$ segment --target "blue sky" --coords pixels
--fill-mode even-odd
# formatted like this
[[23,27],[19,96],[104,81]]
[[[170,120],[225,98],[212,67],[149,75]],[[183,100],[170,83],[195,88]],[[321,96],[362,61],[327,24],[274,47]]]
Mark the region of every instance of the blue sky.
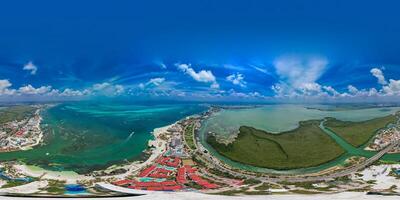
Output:
[[112,98],[148,99],[240,101],[397,101],[400,94],[400,24],[399,1],[389,0],[380,2],[371,0],[357,1],[319,1],[303,0],[263,1],[259,0],[233,1],[224,0],[216,1],[199,0],[187,1],[106,1],[98,0],[74,1],[46,1],[42,0],[28,1],[15,0],[0,3],[0,100],[6,101],[23,100],[54,100]]

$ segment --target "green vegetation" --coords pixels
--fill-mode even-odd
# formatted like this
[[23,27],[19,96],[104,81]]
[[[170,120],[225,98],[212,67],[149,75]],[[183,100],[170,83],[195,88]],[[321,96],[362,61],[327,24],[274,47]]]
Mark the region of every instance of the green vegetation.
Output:
[[195,142],[194,141],[194,137],[193,139],[194,135],[193,136],[194,132],[194,124],[191,124],[187,126],[185,130],[185,135],[184,135],[186,143],[190,149],[195,150],[196,148]]
[[16,120],[20,121],[21,120],[33,115],[36,109],[33,107],[31,106],[22,105],[18,106],[13,106],[2,109],[0,109],[0,124]]
[[341,176],[343,177],[339,177],[335,178],[335,181],[344,182],[348,182],[352,181],[351,178],[350,178],[347,176]]
[[243,194],[244,191],[239,189],[237,190],[228,190],[220,192],[214,193],[210,193],[213,194],[218,195],[233,196],[240,194]]
[[290,192],[298,194],[319,194],[322,192],[315,191],[301,190],[290,190]]
[[388,116],[382,117],[369,120],[360,122],[341,121],[333,118],[328,118],[324,125],[331,130],[337,134],[355,147],[359,147],[368,142],[370,138],[374,136],[379,129],[383,128],[389,124],[395,122],[397,118],[396,115],[390,115]]
[[278,134],[273,134],[268,132],[245,126],[240,127],[240,131],[238,136],[234,142],[227,145],[218,142],[214,136],[208,136],[207,141],[216,151],[230,159],[239,162],[255,166],[277,169],[292,169],[316,166],[330,161],[340,156],[344,151],[339,145],[319,128],[320,121],[316,120],[310,120],[308,121],[300,122],[300,126],[296,129]]
[[9,188],[18,186],[22,185],[27,184],[26,182],[22,181],[9,181],[0,188]]
[[285,185],[293,185],[297,187],[300,187],[306,189],[317,189],[313,186],[314,182],[296,182],[290,183],[292,182],[288,182],[282,181],[284,182],[280,182],[280,184]]
[[245,179],[243,182],[244,184],[249,185],[254,185],[262,183],[261,182],[261,181],[254,179]]
[[49,180],[48,181],[48,185],[45,189],[45,191],[46,191],[52,194],[64,194],[65,190],[65,181]]
[[262,191],[269,190],[271,188],[270,184],[266,183],[264,183],[259,186],[255,187],[256,190],[264,190]]

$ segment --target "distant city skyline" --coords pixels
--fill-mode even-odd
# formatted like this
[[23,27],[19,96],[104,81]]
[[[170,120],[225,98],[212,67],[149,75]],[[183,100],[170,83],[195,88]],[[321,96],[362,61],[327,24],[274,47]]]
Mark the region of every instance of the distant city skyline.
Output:
[[301,102],[383,102],[400,100],[400,38],[399,14],[396,9],[400,6],[398,1],[387,1],[379,4],[375,1],[278,1],[274,2],[266,1],[148,1],[144,2],[122,1],[115,2],[107,1],[28,1],[0,2],[0,101],[34,101],[104,99],[218,101]]

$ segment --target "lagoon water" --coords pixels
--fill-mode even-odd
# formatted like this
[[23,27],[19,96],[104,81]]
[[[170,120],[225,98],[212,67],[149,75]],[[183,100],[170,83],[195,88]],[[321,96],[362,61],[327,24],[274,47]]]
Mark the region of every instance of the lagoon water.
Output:
[[141,158],[143,150],[147,149],[147,141],[153,137],[151,132],[156,128],[171,124],[187,116],[195,114],[204,111],[208,107],[190,104],[150,104],[142,105],[126,103],[108,103],[83,102],[75,103],[61,104],[47,110],[43,114],[43,121],[42,126],[45,133],[45,140],[44,145],[36,147],[30,150],[16,152],[0,153],[0,160],[20,160],[32,165],[36,165],[51,170],[70,170],[78,172],[88,172],[93,170],[100,169],[112,164],[122,162],[126,160],[137,160]]
[[400,110],[400,107],[375,108],[355,109],[341,110],[335,111],[319,109],[308,108],[303,105],[285,104],[281,104],[277,105],[268,105],[260,107],[244,109],[224,109],[208,119],[204,129],[205,132],[211,132],[216,133],[219,137],[229,136],[232,132],[237,131],[239,127],[244,125],[254,127],[263,130],[276,133],[279,132],[291,130],[297,127],[300,121],[303,121],[313,119],[322,119],[326,117],[332,117],[346,121],[362,121],[392,114],[399,110]]
[[[322,119],[326,117],[332,117],[346,121],[363,121],[392,114],[400,110],[400,107],[370,108],[364,108],[360,109],[352,108],[336,110],[325,109],[330,107],[328,106],[314,105],[315,108],[325,108],[323,109],[310,109],[303,105],[283,104],[277,105],[268,105],[260,107],[244,109],[225,109],[216,113],[204,122],[199,132],[200,141],[209,151],[212,154],[227,164],[236,168],[259,172],[283,174],[296,174],[317,172],[342,163],[351,156],[362,156],[371,157],[376,153],[363,150],[363,147],[355,148],[334,133],[326,132],[347,152],[338,158],[332,161],[315,167],[287,170],[278,170],[256,167],[236,162],[229,159],[219,154],[206,142],[207,135],[212,132],[217,137],[223,139],[232,138],[238,131],[239,127],[244,125],[275,133],[291,130],[298,127],[300,121],[315,119]],[[400,154],[390,154],[383,157],[386,160],[400,160]]]

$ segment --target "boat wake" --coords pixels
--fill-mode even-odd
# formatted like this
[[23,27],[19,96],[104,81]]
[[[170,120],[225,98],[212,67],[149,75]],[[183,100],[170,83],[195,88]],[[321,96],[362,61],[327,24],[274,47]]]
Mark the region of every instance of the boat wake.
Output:
[[128,137],[126,138],[124,142],[126,142],[130,140],[134,134],[136,132],[132,131]]

